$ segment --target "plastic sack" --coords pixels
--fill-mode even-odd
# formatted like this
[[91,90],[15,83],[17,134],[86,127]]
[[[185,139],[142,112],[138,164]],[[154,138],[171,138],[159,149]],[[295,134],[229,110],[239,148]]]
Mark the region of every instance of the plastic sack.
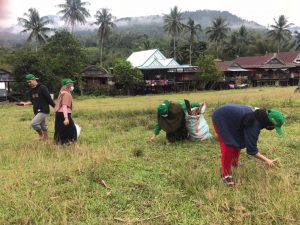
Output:
[[191,109],[192,113],[192,115],[190,115],[186,113],[186,127],[188,131],[189,135],[189,139],[193,141],[197,141],[201,140],[202,141],[208,139],[210,139],[212,136],[209,131],[209,127],[204,117],[204,113],[207,105],[203,104],[202,103],[201,107],[196,107]]
[[79,138],[81,130],[81,127],[77,124],[75,122],[75,125],[77,133],[77,140]]

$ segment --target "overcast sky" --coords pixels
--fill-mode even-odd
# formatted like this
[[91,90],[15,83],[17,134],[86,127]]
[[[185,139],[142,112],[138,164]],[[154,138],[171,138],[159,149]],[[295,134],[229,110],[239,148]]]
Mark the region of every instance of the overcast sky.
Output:
[[[177,5],[181,12],[186,11],[192,11],[208,9],[213,10],[228,11],[244,19],[257,22],[262,25],[267,26],[274,23],[273,17],[277,19],[281,15],[285,15],[290,23],[300,26],[300,0],[247,0],[107,0],[103,1],[99,0],[83,0],[91,3],[91,5],[87,7],[92,16],[94,16],[96,11],[102,8],[106,8],[110,9],[112,14],[118,18],[128,17],[169,14],[171,8]],[[55,6],[64,3],[66,0],[0,0],[0,26],[6,27],[17,23],[17,17],[22,17],[25,12],[27,12],[30,7],[36,8],[39,12],[40,16],[55,15],[60,9]],[[93,20],[93,17],[88,20]]]

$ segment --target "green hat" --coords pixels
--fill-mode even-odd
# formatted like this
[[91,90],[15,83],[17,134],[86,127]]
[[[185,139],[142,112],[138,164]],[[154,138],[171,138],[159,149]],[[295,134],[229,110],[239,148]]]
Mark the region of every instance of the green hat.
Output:
[[284,114],[276,110],[272,109],[271,110],[267,110],[267,115],[269,119],[274,125],[276,130],[279,135],[282,135],[283,131],[282,130],[282,125],[283,125],[285,121],[285,117]]
[[64,85],[65,85],[69,83],[74,83],[76,82],[69,78],[64,78],[63,80],[62,78],[61,84]]
[[32,74],[29,74],[25,75],[26,80],[39,80],[39,78],[35,77],[36,76]]
[[168,110],[170,103],[168,100],[164,100],[163,103],[162,103],[157,107],[157,111],[160,115],[164,117],[168,116]]

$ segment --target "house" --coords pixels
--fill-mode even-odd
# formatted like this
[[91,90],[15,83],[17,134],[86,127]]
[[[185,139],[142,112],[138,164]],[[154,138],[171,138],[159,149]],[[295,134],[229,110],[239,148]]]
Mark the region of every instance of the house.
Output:
[[237,85],[238,79],[247,80],[254,86],[273,85],[277,84],[281,86],[292,85],[296,85],[300,77],[300,51],[294,51],[290,52],[268,53],[267,54],[260,56],[238,57],[231,61],[225,61],[217,63],[219,70],[224,71],[225,78],[232,81]]
[[86,92],[90,92],[100,87],[100,86],[104,87],[103,86],[107,87],[108,90],[110,86],[114,85],[113,80],[112,80],[114,76],[109,73],[109,72],[97,67],[98,66],[92,65],[87,67],[81,72],[81,73],[83,84],[83,90]]
[[141,51],[137,52],[134,52],[126,59],[131,63],[133,67],[140,69],[143,74],[146,88],[166,91],[169,90],[187,90],[191,87],[191,82],[196,80],[195,74],[197,71],[197,67],[188,65],[180,65],[175,59],[171,58],[167,58],[157,49],[152,49],[150,50]]
[[15,82],[15,79],[9,71],[0,68],[0,100],[8,100],[9,94],[10,96],[11,88],[10,86],[11,82]]

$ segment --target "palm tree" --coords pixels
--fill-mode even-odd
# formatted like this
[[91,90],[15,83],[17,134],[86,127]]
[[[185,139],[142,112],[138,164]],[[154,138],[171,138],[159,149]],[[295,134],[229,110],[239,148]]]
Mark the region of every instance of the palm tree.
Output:
[[20,32],[30,32],[30,34],[27,40],[27,42],[32,42],[34,38],[36,42],[36,51],[37,49],[37,44],[41,45],[45,43],[46,43],[48,36],[45,34],[53,29],[50,28],[45,26],[52,23],[52,22],[47,16],[41,17],[39,15],[38,11],[33,8],[28,9],[28,13],[24,13],[24,16],[28,18],[20,18],[19,16],[18,20],[22,25],[25,29]]
[[212,23],[212,26],[207,28],[207,29],[206,33],[209,35],[209,39],[212,41],[216,42],[217,46],[217,59],[219,55],[218,56],[219,45],[222,44],[227,37],[227,34],[230,30],[227,23],[226,24],[226,20],[221,17],[217,17]]
[[295,49],[298,50],[300,49],[300,33],[297,31],[293,32],[295,33],[295,39],[294,46],[295,44]]
[[75,24],[78,22],[81,24],[85,24],[86,22],[86,17],[90,17],[90,14],[86,8],[83,7],[91,4],[88,2],[81,2],[81,0],[64,0],[66,1],[65,4],[60,4],[56,6],[63,9],[57,13],[59,14],[63,14],[62,18],[61,19],[65,21],[66,24],[70,24],[72,27],[72,32],[73,34]]
[[189,33],[190,37],[189,38],[189,63],[191,66],[192,50],[192,45],[194,42],[195,37],[197,34],[197,32],[202,30],[201,25],[199,24],[195,24],[194,20],[193,20],[190,18],[189,18],[187,23],[188,24],[184,25],[185,30]]
[[103,9],[97,11],[95,17],[97,21],[93,23],[99,26],[98,31],[99,40],[100,44],[100,64],[102,68],[102,61],[103,43],[105,39],[106,41],[111,33],[112,28],[113,28],[116,26],[112,21],[114,18],[110,12],[109,14],[109,10],[105,8],[101,8]]
[[276,41],[277,41],[277,51],[279,52],[282,41],[289,40],[291,39],[292,35],[291,36],[291,31],[288,29],[294,24],[292,23],[288,23],[287,19],[284,15],[280,15],[277,22],[275,18],[274,19],[275,25],[271,25],[272,30],[268,31],[268,35]]
[[179,11],[177,6],[175,6],[171,11],[169,15],[165,15],[164,24],[164,30],[170,35],[173,37],[173,47],[174,59],[176,59],[176,38],[178,34],[182,31],[184,26],[183,25],[181,22],[183,18],[182,17],[182,13]]

